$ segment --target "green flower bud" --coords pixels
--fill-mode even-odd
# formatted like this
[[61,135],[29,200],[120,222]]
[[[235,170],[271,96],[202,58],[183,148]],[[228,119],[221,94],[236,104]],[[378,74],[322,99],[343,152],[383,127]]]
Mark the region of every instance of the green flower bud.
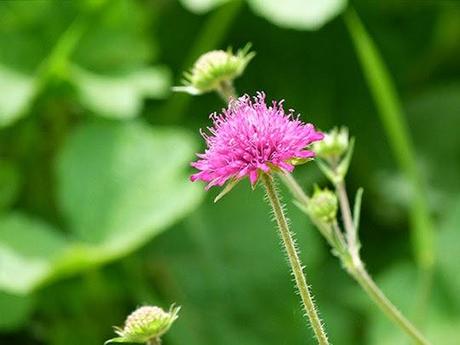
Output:
[[184,78],[183,82],[184,86],[174,87],[173,91],[185,92],[196,95],[212,91],[217,91],[223,83],[231,83],[242,74],[250,60],[255,56],[255,52],[249,52],[250,46],[249,44],[235,54],[229,48],[227,51],[217,50],[206,53],[199,58],[189,72],[184,73]]
[[327,160],[330,159],[336,160],[343,156],[347,150],[349,146],[349,135],[348,130],[345,126],[339,129],[334,127],[329,133],[324,133],[324,138],[320,141],[313,144],[313,150],[317,155],[319,157]]
[[115,333],[120,336],[109,340],[105,343],[137,343],[160,344],[160,337],[169,330],[174,321],[178,318],[178,314],[180,307],[171,306],[170,310],[167,312],[160,308],[155,306],[144,306],[137,309],[128,316],[126,320],[123,328],[115,327]]
[[308,205],[308,211],[311,216],[315,219],[321,222],[328,223],[335,221],[338,207],[338,203],[336,195],[331,190],[325,189],[316,188],[312,196]]

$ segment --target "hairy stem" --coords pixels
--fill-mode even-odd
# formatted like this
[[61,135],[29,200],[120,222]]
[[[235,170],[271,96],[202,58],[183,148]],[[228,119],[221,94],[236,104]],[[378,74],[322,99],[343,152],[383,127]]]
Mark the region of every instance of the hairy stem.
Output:
[[[413,339],[414,343],[418,345],[428,345],[430,344],[423,336],[402,314],[391,302],[378,287],[369,275],[365,269],[359,254],[355,229],[351,214],[351,210],[346,192],[344,183],[338,183],[336,187],[347,236],[347,244],[350,250],[351,260],[347,260],[345,257],[341,257],[348,271],[368,295],[375,304],[377,304],[384,314]],[[286,174],[287,177],[282,179],[293,195],[296,198],[302,203],[308,203],[309,199],[296,180],[292,176]],[[352,243],[348,243],[351,239]],[[354,236],[348,234],[354,234]]]
[[272,177],[263,173],[261,177],[265,187],[267,195],[273,210],[284,247],[288,256],[289,261],[295,280],[299,292],[302,300],[303,305],[312,327],[319,345],[328,345],[329,343],[318,314],[306,280],[293,238],[278,195],[272,179]]

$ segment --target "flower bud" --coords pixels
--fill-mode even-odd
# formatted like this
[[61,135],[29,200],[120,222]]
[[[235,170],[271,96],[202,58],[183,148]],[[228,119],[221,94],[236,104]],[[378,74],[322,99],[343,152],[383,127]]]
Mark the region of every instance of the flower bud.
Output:
[[223,83],[231,83],[242,74],[250,60],[255,56],[255,52],[249,52],[250,46],[249,44],[235,54],[229,49],[227,51],[219,50],[211,51],[202,55],[195,63],[191,70],[185,73],[183,82],[184,86],[174,87],[173,91],[185,92],[196,95],[212,91],[217,91]]
[[344,155],[347,150],[349,146],[349,135],[348,130],[345,126],[339,129],[334,127],[329,133],[324,133],[324,137],[322,141],[316,142],[313,146],[313,150],[317,156],[326,160],[331,159],[335,160],[340,158]]
[[337,197],[331,190],[325,189],[316,188],[312,196],[308,205],[308,210],[310,215],[315,219],[321,222],[328,223],[332,222],[336,217],[338,205]]
[[120,336],[109,340],[105,343],[144,343],[148,342],[154,344],[158,343],[161,336],[166,333],[177,318],[180,307],[171,306],[170,310],[167,312],[160,308],[155,306],[144,306],[137,309],[128,316],[126,320],[123,328],[115,327],[115,333]]

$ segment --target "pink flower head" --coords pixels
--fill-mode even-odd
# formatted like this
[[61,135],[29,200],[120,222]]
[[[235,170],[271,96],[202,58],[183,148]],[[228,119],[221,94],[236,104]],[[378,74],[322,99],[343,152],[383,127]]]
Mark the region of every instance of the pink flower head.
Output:
[[274,169],[280,169],[290,172],[294,169],[293,160],[314,157],[314,152],[307,149],[308,145],[323,138],[323,134],[316,131],[312,124],[304,123],[297,117],[293,117],[293,109],[286,113],[283,108],[283,101],[273,102],[271,106],[266,106],[264,93],[259,93],[252,99],[247,95],[231,101],[228,108],[223,110],[222,114],[212,113],[213,127],[208,128],[210,135],[202,133],[208,147],[203,154],[196,154],[200,159],[191,165],[200,171],[190,177],[192,181],[200,180],[208,182],[207,189],[216,185],[221,186],[230,179],[238,180],[248,176],[252,185],[256,184],[260,171],[268,173]]

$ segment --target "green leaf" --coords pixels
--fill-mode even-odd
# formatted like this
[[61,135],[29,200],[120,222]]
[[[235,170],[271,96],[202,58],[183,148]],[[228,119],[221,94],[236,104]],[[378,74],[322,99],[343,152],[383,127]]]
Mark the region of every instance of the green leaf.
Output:
[[[417,287],[421,277],[419,275],[414,265],[405,263],[396,265],[384,273],[377,281],[378,284],[393,303],[411,322],[416,323],[418,328],[425,337],[434,344],[456,345],[458,342],[458,331],[460,324],[460,319],[456,313],[451,313],[450,309],[452,301],[446,301],[442,285],[438,281],[439,276],[435,276],[433,282],[434,286],[428,300],[424,310],[418,310],[421,294],[425,292]],[[381,313],[375,312],[376,305],[369,305],[369,314],[371,321],[371,325],[368,340],[368,344],[385,345],[405,345],[410,343],[408,336],[404,333]]]
[[195,13],[200,14],[204,13],[229,1],[231,0],[180,0],[181,3],[189,10]]
[[[46,89],[47,83],[55,78],[68,79],[77,86],[77,90],[83,105],[97,114],[107,117],[126,118],[138,115],[142,107],[142,101],[147,97],[163,97],[169,92],[169,75],[163,67],[149,67],[155,55],[155,44],[147,28],[151,23],[153,14],[135,1],[115,0],[106,1],[107,5],[102,8],[95,3],[47,1],[34,2],[27,5],[16,1],[0,2],[2,17],[0,24],[0,127],[8,125],[27,113],[32,99]],[[81,69],[79,73],[73,73],[74,69]]]
[[96,19],[95,25],[90,26],[77,46],[72,60],[82,67],[101,74],[119,73],[147,67],[147,64],[155,60],[156,52],[156,43],[155,34],[151,32],[152,18],[155,14],[155,3],[146,11],[145,7],[137,1],[127,0],[104,0],[106,4],[99,8],[99,15]]
[[148,97],[155,98],[162,98],[168,94],[170,87],[170,77],[169,72],[166,68],[156,67],[146,68],[142,70],[137,70],[128,74],[117,76],[104,76],[99,74],[95,74],[80,68],[74,67],[72,75],[81,101],[86,107],[95,113],[106,117],[121,118],[131,118],[137,116],[140,112],[142,108],[144,98]]
[[15,293],[25,293],[29,291],[31,287],[38,285],[52,272],[55,261],[65,248],[66,242],[57,230],[49,225],[20,213],[10,213],[0,217],[0,286],[3,290]]
[[0,318],[0,331],[13,331],[18,329],[26,323],[33,309],[34,303],[34,298],[29,295],[25,296],[13,295],[2,292],[0,292],[0,310],[2,311],[2,315]]
[[0,289],[14,293],[27,293],[49,282],[116,259],[133,251],[192,210],[199,202],[203,193],[201,186],[190,183],[184,169],[195,152],[195,142],[187,132],[177,129],[153,129],[140,122],[102,122],[83,125],[69,139],[58,158],[57,170],[59,199],[63,214],[73,236],[72,241],[66,239],[54,228],[40,221],[21,214],[10,214],[0,217]]
[[6,126],[21,117],[27,109],[33,97],[34,89],[34,83],[32,78],[9,69],[1,64],[0,67],[0,127]]
[[152,129],[140,122],[118,123],[92,123],[79,128],[68,141],[59,157],[57,167],[59,203],[72,232],[85,243],[102,246],[111,252],[120,254],[131,251],[147,241],[195,207],[203,194],[200,186],[190,183],[184,169],[192,158],[196,147],[195,142],[187,132],[177,129]]
[[249,4],[255,13],[265,18],[275,24],[281,27],[303,30],[315,30],[320,28],[343,11],[347,3],[347,0],[286,0],[282,1],[276,0],[248,0]]

